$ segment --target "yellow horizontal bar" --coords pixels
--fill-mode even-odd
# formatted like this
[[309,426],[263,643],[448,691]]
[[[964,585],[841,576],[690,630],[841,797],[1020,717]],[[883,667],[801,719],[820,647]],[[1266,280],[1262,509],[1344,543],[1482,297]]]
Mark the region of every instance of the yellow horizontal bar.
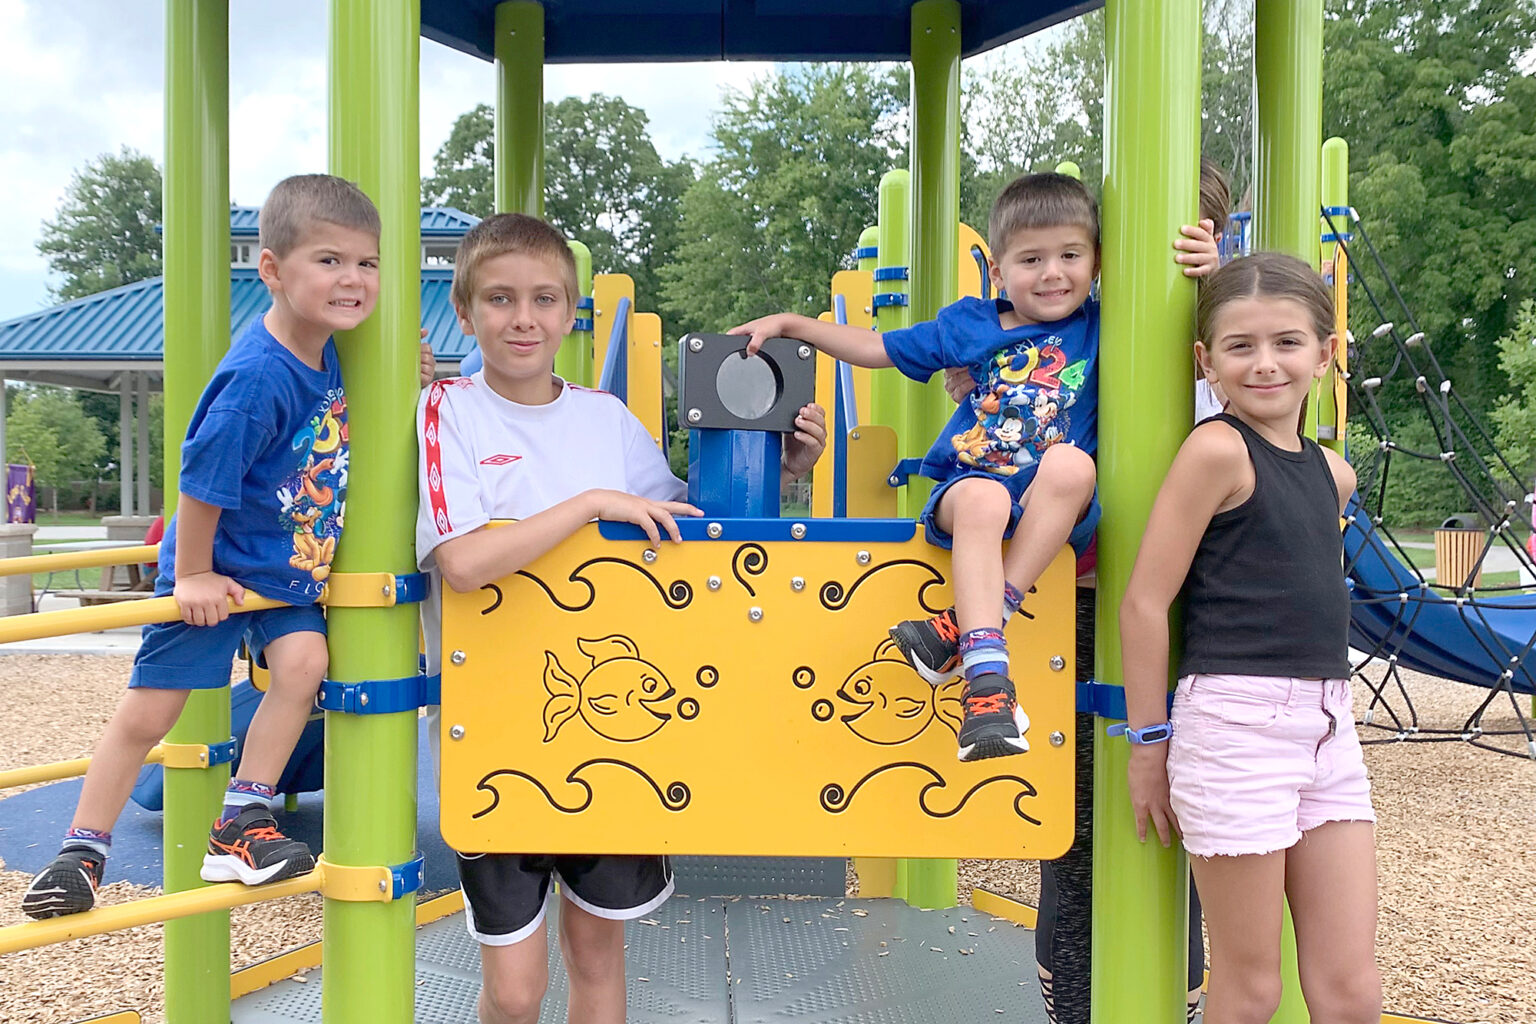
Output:
[[76,1022],[76,1024],[142,1024],[142,1019],[138,1011],[133,1010],[121,1011]]
[[0,576],[8,576],[60,570],[152,563],[158,561],[159,544],[105,548],[76,552],[67,552],[0,559]]
[[262,902],[321,889],[324,879],[319,869],[301,876],[261,886],[248,886],[237,883],[225,883],[143,899],[82,913],[0,928],[0,955],[63,942],[87,936],[122,930],[232,907]]
[[[83,776],[89,768],[92,758],[78,758],[15,769],[0,771],[0,790],[41,782],[47,782]],[[158,744],[150,750],[145,759],[144,765],[165,763],[165,744]],[[206,757],[207,745],[191,744],[182,746],[202,751]],[[205,763],[191,763],[174,767],[206,767]]]
[[976,910],[991,916],[1004,918],[1026,927],[1035,928],[1038,915],[1036,909],[1014,899],[983,889],[976,888],[971,893],[971,904]]
[[[0,643],[136,626],[159,622],[175,621],[182,616],[174,597],[160,597],[116,604],[12,616],[0,620]],[[231,612],[250,611],[282,607],[285,603],[260,596],[247,589],[243,605],[236,606],[231,599],[229,605]]]

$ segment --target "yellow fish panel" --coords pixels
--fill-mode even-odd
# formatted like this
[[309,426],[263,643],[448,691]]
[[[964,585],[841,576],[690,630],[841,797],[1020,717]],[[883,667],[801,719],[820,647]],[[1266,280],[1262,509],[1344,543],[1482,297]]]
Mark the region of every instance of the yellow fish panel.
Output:
[[1057,557],[1007,627],[1014,679],[1029,723],[1027,754],[966,764],[956,759],[960,682],[931,688],[900,657],[886,631],[899,620],[935,614],[951,602],[948,553],[927,545],[909,521],[865,523],[855,520],[806,520],[805,539],[792,539],[790,521],[721,520],[714,540],[700,521],[688,522],[690,539],[652,554],[641,540],[607,540],[594,524],[517,574],[471,594],[443,594],[441,827],[448,844],[463,852],[666,852],[711,855],[1054,858],[1069,848],[1073,834],[1074,568],[1070,550]]

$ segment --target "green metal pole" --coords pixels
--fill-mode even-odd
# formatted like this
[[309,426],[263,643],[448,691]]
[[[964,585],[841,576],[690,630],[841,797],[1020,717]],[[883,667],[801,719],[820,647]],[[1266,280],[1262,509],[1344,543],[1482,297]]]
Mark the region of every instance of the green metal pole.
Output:
[[[957,0],[918,0],[911,9],[912,100],[910,295],[908,323],[935,319],[941,307],[955,300],[958,290],[959,159],[960,147],[960,6]],[[953,409],[937,375],[928,384],[902,380],[906,392],[901,447],[904,453],[921,454],[944,425]],[[956,860],[924,859],[907,861],[905,899],[915,907],[945,908],[956,904],[957,864]],[[914,515],[926,502],[934,482],[920,477],[909,478],[906,490],[907,512]]]
[[[1308,435],[1342,455],[1344,451],[1343,411],[1337,407],[1335,371],[1331,371],[1314,385],[1308,405]],[[1322,148],[1322,205],[1330,210],[1340,210],[1348,208],[1348,146],[1345,140],[1335,137],[1324,141]],[[1338,242],[1327,242],[1322,247],[1322,264],[1325,274],[1331,281]],[[1331,213],[1333,229],[1341,233],[1349,231],[1348,214]],[[1324,234],[1329,232],[1327,220],[1322,222]],[[1338,344],[1343,345],[1346,341],[1341,337]]]
[[494,48],[497,80],[494,169],[496,209],[500,212],[516,212],[543,217],[544,165],[543,79],[545,46],[543,4],[532,0],[508,0],[496,6]]
[[[910,201],[911,174],[909,170],[896,169],[883,174],[878,189],[878,253],[876,269],[911,267]],[[897,432],[898,452],[902,458],[912,453],[913,441],[903,435],[908,397],[905,378],[894,368],[871,371],[869,423],[889,427]],[[874,320],[877,330],[883,332],[909,326],[912,321],[910,305],[877,305],[874,310]],[[881,294],[906,296],[909,290],[907,280],[874,281],[874,293],[877,303]],[[908,508],[904,503],[901,513],[909,515]]]
[[[593,387],[597,383],[593,377],[593,332],[589,330],[574,330],[564,338],[556,358],[555,373],[563,379],[585,387]],[[590,297],[592,292],[592,260],[589,248],[579,241],[572,240],[568,243],[576,263],[578,292],[583,296]],[[585,311],[587,320],[591,320],[591,310],[578,311],[578,320]]]
[[[1170,257],[1169,242],[1196,215],[1199,147],[1201,0],[1110,0],[1106,5],[1106,90],[1104,156],[1099,488],[1106,514],[1098,534],[1097,679],[1123,684],[1118,611],[1156,491],[1192,423],[1193,382],[1189,367],[1196,290]],[[1185,1018],[1187,869],[1181,848],[1137,842],[1126,779],[1129,745],[1105,736],[1106,720],[1095,725],[1094,786],[1092,1017],[1095,1022],[1182,1022]]]
[[[1256,96],[1255,197],[1255,227],[1257,248],[1288,252],[1314,266],[1319,256],[1323,0],[1255,0],[1255,90]],[[1293,924],[1287,907],[1282,938],[1282,1002],[1271,1024],[1302,1024],[1310,1019],[1302,996],[1295,957]]]
[[[164,289],[164,490],[167,515],[177,506],[181,443],[201,392],[227,348],[230,338],[228,142],[228,0],[166,0],[165,147],[163,205]],[[229,913],[221,910],[165,924],[165,1017],[170,1024],[202,1024],[229,1019]],[[217,815],[229,775],[228,765],[209,769],[165,769],[164,888],[167,893],[201,887],[199,872],[211,823]],[[230,737],[229,693],[224,689],[192,692],[168,742],[213,743]]]
[[[417,335],[420,322],[419,107],[418,79],[420,0],[331,0],[330,162],[333,172],[356,181],[378,204],[382,220],[380,290],[376,312],[362,326],[337,338],[348,395],[352,463],[348,500],[353,511],[337,555],[336,572],[413,572],[416,470]],[[411,861],[415,851],[417,713],[327,715],[324,853],[329,862],[348,866],[396,865]],[[323,1019],[327,1022],[410,1022],[414,1016],[414,899],[410,896],[389,903],[324,900]],[[329,611],[330,678],[344,682],[408,677],[417,672],[418,608],[412,603],[389,608],[334,608]]]

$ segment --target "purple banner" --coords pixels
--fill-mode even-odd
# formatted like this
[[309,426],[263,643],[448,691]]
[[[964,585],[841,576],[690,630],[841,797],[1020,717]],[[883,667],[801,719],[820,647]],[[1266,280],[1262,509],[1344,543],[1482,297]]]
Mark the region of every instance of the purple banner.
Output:
[[6,491],[7,523],[35,523],[36,506],[33,467],[29,465],[7,464]]

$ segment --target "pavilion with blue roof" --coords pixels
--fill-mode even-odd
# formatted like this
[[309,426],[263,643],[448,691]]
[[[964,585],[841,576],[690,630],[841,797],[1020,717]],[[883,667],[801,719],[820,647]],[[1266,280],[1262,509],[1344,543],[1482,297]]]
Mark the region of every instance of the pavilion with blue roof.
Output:
[[[164,278],[156,277],[101,292],[0,323],[0,379],[119,394],[122,402],[119,463],[123,468],[122,515],[152,516],[148,471],[148,397],[163,388]],[[460,331],[449,300],[453,257],[459,239],[480,219],[450,207],[427,207],[421,211],[421,319],[441,369],[452,370],[475,343]],[[235,206],[230,209],[230,330],[233,337],[269,306],[269,296],[257,273],[257,207]],[[0,451],[4,448],[4,407],[0,397]]]

